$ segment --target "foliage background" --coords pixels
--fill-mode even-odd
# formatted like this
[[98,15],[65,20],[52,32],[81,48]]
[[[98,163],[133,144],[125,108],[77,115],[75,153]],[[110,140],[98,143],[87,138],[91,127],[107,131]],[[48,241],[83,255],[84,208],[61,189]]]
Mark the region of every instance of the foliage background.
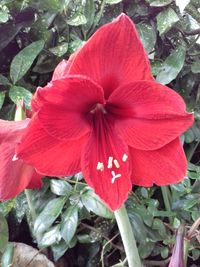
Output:
[[[197,230],[192,238],[187,234],[191,226],[200,216],[199,198],[200,194],[200,87],[200,0],[187,1],[157,0],[50,0],[1,0],[0,5],[0,118],[13,120],[17,100],[23,99],[28,110],[30,99],[37,86],[44,86],[51,78],[52,72],[56,66],[62,59],[66,59],[92,35],[97,28],[111,20],[122,12],[130,16],[135,23],[150,60],[153,74],[159,82],[166,84],[180,93],[185,100],[189,111],[194,111],[195,123],[182,137],[185,150],[189,163],[187,176],[182,183],[163,188],[155,187],[150,188],[134,187],[126,204],[139,249],[140,255],[145,266],[167,266],[174,242],[176,230],[183,222],[186,230],[186,235],[189,239],[189,249],[188,266],[197,267],[200,257],[200,236]],[[26,243],[44,250],[54,262],[58,261],[61,266],[110,266],[119,262],[125,257],[122,245],[113,216],[109,210],[101,204],[98,199],[86,185],[81,174],[66,178],[62,180],[46,178],[42,190],[26,192],[31,200],[31,211],[24,193],[14,199],[0,204],[0,249],[3,267],[12,259],[12,241],[18,241]],[[118,266],[125,266],[122,261]]]

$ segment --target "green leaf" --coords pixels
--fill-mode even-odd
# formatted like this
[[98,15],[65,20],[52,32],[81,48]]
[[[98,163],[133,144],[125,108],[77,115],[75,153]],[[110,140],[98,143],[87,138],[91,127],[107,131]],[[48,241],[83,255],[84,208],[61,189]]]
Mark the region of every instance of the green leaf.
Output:
[[61,232],[62,238],[67,242],[65,243],[69,244],[73,237],[76,231],[78,223],[78,208],[75,204],[75,206],[71,206],[67,208],[67,209],[62,216],[61,227]]
[[108,4],[112,5],[113,4],[117,4],[123,1],[121,0],[106,0],[105,3]]
[[12,267],[13,256],[14,250],[14,243],[8,243],[8,244],[1,258],[1,267]]
[[0,85],[5,85],[5,86],[10,84],[8,79],[4,76],[1,74],[0,75]]
[[186,51],[185,47],[184,47],[181,45],[180,45],[175,49],[174,49],[166,59],[163,64],[156,78],[156,80],[160,83],[164,84],[168,84],[177,77],[177,76],[183,67],[185,59]]
[[3,215],[0,212],[0,252],[3,253],[8,243],[8,227],[7,222]]
[[60,229],[60,225],[57,225],[49,229],[49,231],[45,232],[42,237],[40,241],[39,240],[39,245],[43,247],[45,247],[53,245],[55,243],[59,243],[62,237],[61,236]]
[[49,49],[49,51],[58,57],[62,57],[68,50],[68,43],[64,43],[64,44],[59,45],[55,47]]
[[42,0],[38,1],[39,7],[40,9],[53,12],[58,12],[62,10],[63,8],[63,1],[57,0],[43,0],[41,1]]
[[87,23],[87,20],[84,14],[78,12],[76,13],[75,13],[72,17],[67,20],[67,23],[72,26],[77,26],[82,25]]
[[59,179],[51,179],[50,185],[51,189],[51,191],[55,194],[60,196],[64,196],[68,197],[71,193],[73,188],[72,187],[69,183],[63,180]]
[[60,198],[56,198],[48,202],[48,203],[36,219],[34,225],[34,232],[38,234],[43,232],[49,228],[60,214],[64,205],[65,201],[66,201],[65,197],[58,197]]
[[160,61],[156,60],[152,60],[151,63],[151,72],[153,76],[157,76],[160,71],[161,68],[163,63]]
[[81,200],[86,209],[90,212],[91,211],[97,215],[105,218],[109,218],[110,219],[114,217],[113,213],[105,206],[99,198],[94,192],[93,190],[87,190],[86,193],[85,193],[81,196]]
[[0,10],[0,23],[4,23],[8,21],[9,17],[9,12],[5,10]]
[[44,46],[44,41],[42,40],[31,43],[29,46],[28,46],[21,50],[13,59],[11,63],[10,70],[10,76],[14,84],[22,78],[27,72],[30,68],[36,58],[43,48]]
[[12,86],[9,91],[9,96],[12,101],[17,105],[18,105],[19,101],[19,100],[23,100],[24,103],[26,108],[29,109],[30,109],[30,104],[32,97],[32,93],[30,92],[26,89],[20,86]]
[[55,262],[61,257],[63,256],[66,251],[67,251],[68,247],[67,243],[63,240],[62,240],[57,244],[53,244],[51,247],[53,253],[53,257]]
[[146,0],[146,2],[147,2],[151,5],[149,6],[159,7],[166,6],[170,4],[173,0]]
[[156,32],[155,30],[150,24],[146,23],[140,23],[136,25],[136,26],[142,42],[147,52],[148,53],[152,51],[155,45],[156,41]]
[[86,0],[86,2],[84,10],[84,14],[87,20],[87,22],[83,27],[84,29],[89,30],[92,26],[94,22],[95,12],[95,4],[93,0]]
[[5,98],[5,93],[4,92],[0,92],[0,110],[2,108]]
[[195,73],[200,73],[200,62],[198,61],[197,61],[193,63],[191,67],[192,72]]
[[175,23],[179,21],[179,18],[176,13],[172,8],[167,8],[158,14],[156,18],[157,18],[157,27],[160,34],[161,35],[167,32],[172,28]]

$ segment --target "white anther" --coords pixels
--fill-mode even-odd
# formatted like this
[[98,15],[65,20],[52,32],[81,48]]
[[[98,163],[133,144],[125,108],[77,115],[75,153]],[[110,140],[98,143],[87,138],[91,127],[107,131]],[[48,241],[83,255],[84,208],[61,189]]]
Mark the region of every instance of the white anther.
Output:
[[122,161],[125,162],[127,162],[125,161],[129,158],[128,157],[125,153],[122,158]]
[[12,161],[14,161],[18,160],[18,157],[15,155],[17,154],[15,154],[12,159]]
[[112,167],[112,165],[113,157],[109,157],[108,159],[108,163],[107,168],[111,169]]
[[114,160],[114,164],[116,168],[120,168],[120,166],[117,160],[115,158]]
[[100,162],[98,162],[97,166],[97,170],[103,171],[104,169],[104,164]]
[[111,183],[113,184],[117,178],[121,177],[121,174],[115,174],[115,172],[113,171],[110,173],[112,174],[112,178]]

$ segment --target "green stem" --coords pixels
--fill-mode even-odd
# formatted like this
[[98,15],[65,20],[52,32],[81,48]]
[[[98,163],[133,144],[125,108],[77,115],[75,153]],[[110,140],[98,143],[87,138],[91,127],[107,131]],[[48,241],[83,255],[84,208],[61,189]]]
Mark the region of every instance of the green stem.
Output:
[[190,245],[190,240],[186,239],[184,239],[184,266],[187,267],[187,262],[188,256]]
[[[165,207],[167,211],[171,212],[171,206],[169,198],[169,190],[167,186],[162,186],[161,189],[162,194]],[[170,216],[169,219],[169,220],[172,225],[172,220]]]
[[117,223],[124,247],[128,263],[129,267],[140,267],[142,266],[139,255],[138,250],[136,244],[135,238],[133,232],[128,216],[126,209],[124,205],[122,205],[121,208],[114,212]]
[[33,221],[34,222],[36,218],[36,212],[32,201],[31,194],[31,190],[27,189],[25,189],[24,193],[25,191],[25,193],[28,205],[28,206],[30,210],[31,217]]

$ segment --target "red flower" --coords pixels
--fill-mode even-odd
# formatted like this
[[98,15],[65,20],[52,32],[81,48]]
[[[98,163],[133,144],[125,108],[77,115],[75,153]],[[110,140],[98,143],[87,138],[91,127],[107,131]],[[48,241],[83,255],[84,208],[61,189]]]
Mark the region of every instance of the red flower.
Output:
[[132,22],[126,15],[122,14],[114,21],[100,28],[88,41],[85,45],[70,58],[68,62],[62,61],[55,70],[52,81],[46,87],[38,89],[32,102],[32,107],[36,113],[27,129],[18,150],[18,157],[35,166],[38,171],[51,176],[60,176],[69,175],[82,171],[87,182],[112,210],[117,210],[126,199],[133,184],[142,186],[165,185],[181,181],[185,174],[187,165],[185,156],[178,137],[193,123],[193,115],[186,112],[184,102],[178,94],[165,86],[158,84],[151,75],[149,61]]
[[35,172],[34,168],[24,163],[20,160],[14,159],[15,152],[15,148],[17,144],[20,140],[23,132],[29,123],[29,119],[24,120],[16,122],[12,121],[8,121],[0,120],[0,164],[1,168],[0,177],[0,201],[11,199],[10,198],[14,197],[20,193],[26,188],[31,188],[38,189],[42,184],[41,180],[42,176]]

